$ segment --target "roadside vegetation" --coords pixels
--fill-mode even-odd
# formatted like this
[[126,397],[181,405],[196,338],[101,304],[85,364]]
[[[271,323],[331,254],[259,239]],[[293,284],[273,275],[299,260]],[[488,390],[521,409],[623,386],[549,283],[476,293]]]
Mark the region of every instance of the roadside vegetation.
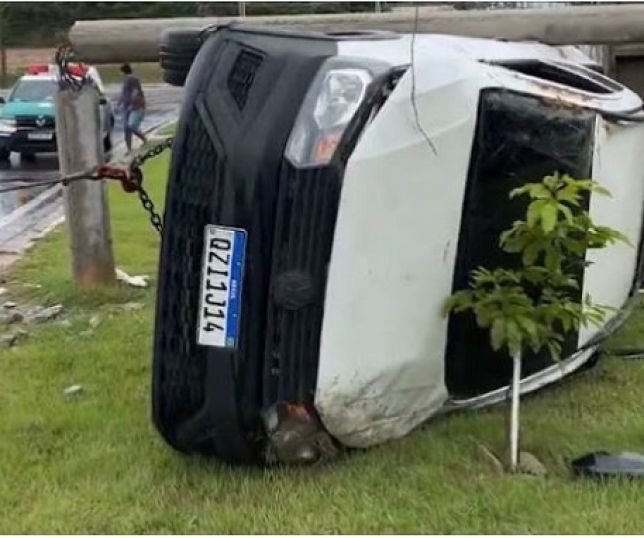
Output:
[[[216,461],[177,454],[163,443],[150,422],[150,370],[154,291],[125,288],[79,293],[69,282],[67,235],[64,225],[41,242],[6,277],[13,300],[63,305],[71,325],[47,324],[31,329],[27,341],[0,353],[0,477],[0,533],[178,533],[559,533],[563,534],[638,533],[644,528],[644,481],[595,482],[573,478],[566,464],[575,457],[595,449],[644,451],[644,422],[642,418],[643,361],[605,357],[598,366],[524,400],[522,415],[522,447],[537,456],[548,467],[548,477],[515,476],[497,472],[481,452],[479,443],[501,453],[504,445],[503,407],[440,417],[405,438],[369,450],[352,452],[332,463],[308,467],[262,469],[224,466]],[[159,240],[135,196],[123,194],[118,185],[110,185],[110,201],[115,251],[119,266],[131,274],[155,275]],[[644,347],[644,309],[640,308],[610,345],[617,347]],[[146,166],[146,184],[154,201],[161,205],[167,166],[166,154]],[[113,314],[108,305],[143,302],[141,309]],[[63,394],[65,388],[76,383],[84,390],[70,397]],[[92,329],[90,319],[98,314],[102,321]]]

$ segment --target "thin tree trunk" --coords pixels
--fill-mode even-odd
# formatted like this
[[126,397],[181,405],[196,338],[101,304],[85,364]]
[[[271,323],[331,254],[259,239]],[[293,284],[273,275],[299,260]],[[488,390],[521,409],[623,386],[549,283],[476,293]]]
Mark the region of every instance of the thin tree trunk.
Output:
[[4,39],[2,36],[0,43],[0,66],[2,85],[5,88],[7,84],[7,60],[6,47],[4,43]]
[[519,414],[520,392],[521,366],[521,354],[520,352],[513,356],[513,372],[511,390],[511,402],[510,425],[509,435],[510,457],[510,470],[515,473],[518,469],[519,459]]

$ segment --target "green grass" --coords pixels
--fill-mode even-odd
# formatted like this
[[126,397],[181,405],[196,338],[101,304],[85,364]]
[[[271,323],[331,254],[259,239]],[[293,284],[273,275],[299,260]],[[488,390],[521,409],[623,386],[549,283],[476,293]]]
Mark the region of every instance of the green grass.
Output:
[[[38,245],[11,273],[9,287],[20,291],[20,283],[42,284],[42,288],[28,291],[32,300],[64,303],[71,315],[72,328],[50,325],[31,330],[29,341],[14,349],[0,352],[0,533],[394,533],[640,533],[644,527],[643,481],[599,483],[572,478],[566,461],[587,451],[596,449],[644,451],[644,421],[641,416],[644,361],[628,361],[609,357],[596,368],[524,400],[522,416],[522,445],[544,461],[551,473],[546,479],[496,474],[478,453],[477,442],[501,451],[503,443],[504,408],[462,413],[437,419],[403,439],[365,451],[352,453],[331,464],[297,468],[231,468],[213,460],[176,454],[161,441],[150,422],[150,372],[153,290],[135,291],[122,288],[79,293],[69,284],[66,233],[63,226]],[[112,185],[110,198],[115,249],[119,265],[132,273],[154,274],[159,240],[135,198]],[[144,301],[146,309],[105,318],[92,335],[85,334],[89,316],[104,304],[130,300]],[[644,346],[644,310],[639,309],[614,345]],[[146,183],[155,202],[161,200],[167,162],[164,157],[148,167]],[[64,387],[77,383],[86,389],[78,398],[63,397]]]
[[169,122],[156,131],[156,135],[161,137],[174,136],[176,135],[177,126],[177,122]]

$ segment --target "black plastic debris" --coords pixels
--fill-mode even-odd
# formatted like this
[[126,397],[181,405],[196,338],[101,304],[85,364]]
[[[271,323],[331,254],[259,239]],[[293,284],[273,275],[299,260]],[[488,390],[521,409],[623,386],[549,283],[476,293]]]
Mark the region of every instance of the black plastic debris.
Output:
[[579,476],[595,478],[631,478],[644,477],[644,455],[635,453],[625,452],[613,454],[603,451],[598,451],[583,456],[571,462],[571,466],[575,475]]

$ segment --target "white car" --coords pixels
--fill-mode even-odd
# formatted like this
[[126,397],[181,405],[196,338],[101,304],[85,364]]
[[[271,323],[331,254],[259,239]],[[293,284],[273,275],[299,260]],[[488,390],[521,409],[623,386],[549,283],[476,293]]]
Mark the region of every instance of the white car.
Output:
[[[611,191],[613,198],[590,196],[587,208],[594,220],[622,231],[636,247],[641,243],[644,194],[644,129],[641,100],[635,93],[597,72],[598,67],[576,48],[557,49],[535,43],[514,43],[449,36],[370,33],[339,35],[270,31],[236,26],[207,31],[187,75],[184,102],[173,151],[160,265],[154,352],[153,411],[155,424],[167,442],[179,450],[204,452],[233,462],[306,461],[327,455],[333,446],[366,447],[405,435],[431,417],[448,410],[485,405],[506,398],[512,363],[490,350],[486,335],[464,316],[443,318],[442,306],[453,291],[467,287],[468,272],[478,266],[502,267],[509,263],[498,250],[498,235],[525,211],[525,201],[507,201],[511,189],[554,172],[594,179]],[[638,286],[641,249],[621,244],[587,254],[588,267],[579,267],[582,290],[599,303],[622,309]],[[523,393],[562,378],[588,361],[601,339],[621,318],[615,314],[601,329],[588,326],[567,340],[562,363],[554,364],[543,354],[524,358]],[[172,69],[172,79],[180,82],[186,77]],[[166,58],[180,53],[166,45]]]

